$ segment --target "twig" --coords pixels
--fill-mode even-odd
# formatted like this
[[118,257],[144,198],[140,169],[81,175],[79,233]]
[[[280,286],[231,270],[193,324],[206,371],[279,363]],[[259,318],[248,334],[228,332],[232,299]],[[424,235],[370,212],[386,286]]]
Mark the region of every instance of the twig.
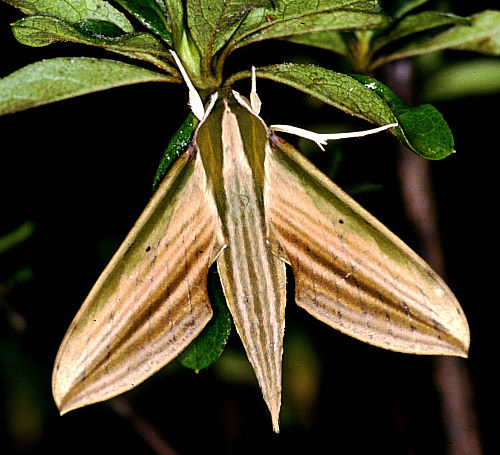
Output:
[[109,405],[113,411],[126,420],[131,426],[143,439],[152,449],[157,455],[179,455],[164,439],[153,425],[148,421],[142,417],[136,414],[129,402],[122,397],[118,397],[109,401]]
[[[448,455],[481,455],[482,451],[480,433],[473,398],[474,392],[466,362],[462,359],[455,357],[434,357],[433,362],[433,372],[434,382],[440,398],[442,419],[446,437]],[[402,197],[407,217],[414,229],[420,243],[420,253],[436,272],[445,278],[445,263],[439,231],[436,205],[433,193],[429,162],[408,151],[403,145],[398,145],[397,169]],[[410,61],[403,60],[393,63],[387,67],[384,74],[387,82],[404,101],[414,104],[413,69]]]

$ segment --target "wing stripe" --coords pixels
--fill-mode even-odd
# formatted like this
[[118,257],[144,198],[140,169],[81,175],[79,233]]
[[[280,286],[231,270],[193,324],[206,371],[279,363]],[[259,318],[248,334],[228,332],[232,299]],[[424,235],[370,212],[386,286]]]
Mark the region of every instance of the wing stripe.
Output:
[[272,254],[266,240],[262,194],[254,171],[251,167],[244,150],[245,145],[241,136],[237,118],[226,105],[222,120],[222,141],[224,161],[222,169],[224,196],[227,200],[224,224],[229,245],[222,253],[218,260],[218,267],[229,308],[233,316],[234,322],[257,377],[266,402],[272,414],[274,429],[278,429],[278,418],[281,396],[281,368],[282,342],[284,330],[285,282],[284,264]]
[[[332,280],[337,298],[337,313],[341,313],[338,301],[343,299],[341,293],[350,296],[357,295],[358,299],[351,306],[347,300],[344,305],[350,306],[353,311],[361,313],[369,326],[368,312],[363,303],[372,298],[377,301],[381,299],[390,302],[396,298],[410,299],[419,302],[420,298],[416,297],[415,292],[423,296],[421,288],[412,289],[411,281],[395,274],[381,263],[376,263],[370,252],[366,250],[360,250],[358,245],[345,243],[340,232],[333,229],[339,240],[336,248],[342,252],[341,256],[335,253],[334,236],[326,234],[328,226],[318,227],[318,218],[313,218],[300,207],[292,205],[293,200],[283,198],[278,194],[278,198],[283,211],[279,219],[273,218],[275,226],[282,220],[287,223],[288,227],[282,226],[278,229],[282,232],[282,243],[286,245],[285,249],[294,249],[298,264],[306,262],[302,267],[308,269],[312,277],[312,286],[330,287]],[[413,316],[403,299],[401,308],[395,306],[394,311],[404,315],[410,329],[415,330],[411,319],[415,316],[418,320],[418,313]],[[356,280],[356,264],[369,272],[364,284]],[[299,254],[297,245],[303,243],[308,246]],[[380,292],[379,283],[384,282],[385,296]],[[322,304],[317,297],[312,296],[313,301]],[[300,220],[293,214],[295,212],[300,213]],[[387,280],[392,274],[392,281]],[[323,239],[319,243],[318,238]],[[309,264],[314,264],[314,268]]]
[[268,217],[268,230],[275,254],[280,254],[280,249],[284,250],[294,272],[296,283],[296,302],[319,319],[361,340],[391,349],[407,352],[464,355],[468,341],[468,326],[458,303],[444,283],[420,258],[376,220],[353,201],[288,145],[278,141],[276,147],[272,148],[266,160],[266,179],[265,200]]
[[[257,321],[257,314],[261,314],[264,324],[260,327],[261,331],[259,346],[265,347],[265,351],[260,349],[255,351],[259,353],[261,365],[264,365],[267,371],[265,377],[271,378],[271,384],[276,384],[278,380],[276,369],[272,367],[276,362],[276,352],[269,343],[274,343],[277,337],[277,328],[275,323],[276,315],[274,304],[266,305],[265,303],[274,301],[275,297],[274,292],[270,278],[272,276],[269,261],[255,260],[258,258],[264,258],[268,253],[265,247],[264,238],[261,236],[256,237],[254,233],[250,233],[250,228],[257,228],[261,233],[265,227],[262,222],[263,216],[258,210],[245,210],[243,214],[240,233],[243,242],[242,246],[250,249],[250,261],[248,261],[248,268],[244,271],[250,279],[246,288],[246,292],[253,291],[259,297],[255,300],[253,313],[251,318],[247,319],[245,327],[249,328],[251,320]],[[266,360],[270,355],[273,359],[272,363]],[[271,388],[270,383],[266,386]],[[244,186],[239,188],[243,190]],[[246,296],[248,300],[248,293]]]
[[206,278],[209,267],[225,244],[213,194],[209,188],[199,155],[188,152],[178,159],[146,208],[134,227],[93,288],[70,327],[57,356],[53,377],[53,389],[56,402],[63,413],[75,408],[112,397],[131,388],[148,377],[177,355],[200,332],[212,314],[207,295]]
[[[134,271],[131,279],[137,282],[132,287],[125,283],[119,298],[114,303],[114,309],[110,314],[108,323],[109,331],[96,331],[103,334],[99,341],[94,334],[94,341],[86,343],[87,347],[93,345],[95,350],[88,350],[86,356],[81,359],[81,364],[86,363],[88,357],[95,359],[94,370],[98,370],[103,362],[109,362],[109,352],[123,350],[133,353],[140,346],[147,346],[151,356],[155,352],[150,327],[170,324],[172,320],[178,318],[182,313],[186,303],[181,296],[186,294],[190,302],[192,291],[186,278],[193,274],[192,270],[197,269],[196,276],[200,275],[204,256],[196,253],[192,259],[186,250],[183,232],[185,226],[181,226],[178,236],[170,241],[165,243],[145,269]],[[209,229],[209,221],[205,218],[202,223],[198,224],[195,228],[194,236],[199,250],[203,251],[210,247],[212,242],[212,236]],[[185,264],[184,268],[179,268],[178,273],[168,275],[170,279],[166,281],[161,278],[165,272],[160,270],[154,275],[154,266],[157,262],[164,263],[168,273],[170,265],[183,260]],[[129,321],[127,317],[128,307],[118,304],[123,300],[133,301],[136,307],[134,321]],[[164,315],[162,305],[167,301],[174,302]],[[190,313],[183,317],[195,321],[196,315],[191,307]],[[166,319],[165,323],[156,324],[155,317]],[[173,249],[169,245],[182,245],[183,248]],[[203,238],[202,233],[206,232],[203,245],[198,239]],[[197,217],[201,214],[201,209],[192,216]],[[147,275],[146,279],[137,279],[143,274]],[[122,275],[121,279],[126,283],[128,278]],[[143,281],[149,281],[148,286],[143,286]],[[169,332],[165,331],[164,337],[168,336]],[[112,368],[109,363],[105,368]],[[152,273],[147,273],[150,268]]]
[[[262,379],[271,377],[275,381],[273,371],[266,360],[266,353],[260,348],[268,346],[270,340],[275,339],[275,334],[269,335],[269,328],[275,332],[274,324],[269,324],[274,319],[271,313],[273,305],[262,306],[262,302],[272,302],[275,298],[269,289],[269,280],[270,272],[267,262],[258,259],[264,258],[266,253],[263,249],[263,238],[255,236],[255,232],[262,231],[262,223],[256,214],[260,210],[255,200],[247,200],[254,205],[254,210],[241,210],[239,223],[233,223],[234,229],[229,232],[230,244],[228,252],[231,256],[231,263],[239,265],[233,268],[236,295],[240,295],[248,303],[244,306],[235,305],[235,310],[242,323],[240,329],[252,353],[256,357],[255,361],[267,369]],[[234,172],[231,176],[234,187],[230,189],[237,198],[250,193],[252,185],[252,177],[250,167],[245,166],[249,174],[243,174],[243,172]],[[260,340],[254,340],[253,333],[260,333]],[[241,261],[241,251],[245,251],[246,261]],[[242,176],[246,176],[245,181],[240,180]],[[262,318],[262,325],[258,322]],[[232,165],[237,166],[236,161]],[[252,300],[252,305],[248,304]]]

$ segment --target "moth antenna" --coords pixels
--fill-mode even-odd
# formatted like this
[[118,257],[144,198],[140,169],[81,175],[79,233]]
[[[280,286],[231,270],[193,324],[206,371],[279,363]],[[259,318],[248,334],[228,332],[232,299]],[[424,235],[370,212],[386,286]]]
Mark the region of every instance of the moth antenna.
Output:
[[260,111],[262,103],[257,93],[256,88],[256,71],[254,66],[252,66],[252,80],[251,84],[250,101],[252,110],[257,116],[260,112]]
[[310,140],[316,143],[321,150],[324,150],[324,145],[326,145],[328,140],[335,140],[358,137],[361,137],[380,132],[390,128],[397,127],[399,123],[393,123],[365,130],[345,133],[334,133],[328,134],[316,133],[312,131],[288,125],[271,125],[270,129],[274,131],[282,132],[296,135]]
[[171,50],[170,51],[182,75],[189,90],[189,100],[188,104],[193,113],[200,121],[204,118],[205,112],[202,100],[194,86],[190,80],[188,75],[175,51]]

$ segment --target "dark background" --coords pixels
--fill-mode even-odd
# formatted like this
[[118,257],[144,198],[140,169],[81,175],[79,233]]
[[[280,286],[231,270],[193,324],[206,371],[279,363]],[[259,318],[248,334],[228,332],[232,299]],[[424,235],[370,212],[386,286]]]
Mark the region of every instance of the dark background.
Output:
[[[141,419],[181,454],[191,454],[209,451],[225,454],[324,452],[358,454],[445,454],[447,446],[433,374],[433,358],[393,353],[362,344],[319,323],[291,302],[287,308],[287,332],[285,338],[284,383],[281,435],[272,434],[269,414],[243,355],[241,344],[234,329],[225,352],[215,365],[197,375],[174,363],[124,397],[134,410],[131,422],[123,418],[110,403],[96,404],[60,417],[52,400],[50,384],[51,369],[59,343],[83,299],[149,199],[153,175],[165,146],[188,112],[186,87],[168,84],[143,84],[97,93],[0,118],[0,236],[31,220],[36,229],[27,242],[0,256],[0,424],[0,450],[1,454],[110,452],[154,453],[134,427]],[[497,383],[491,357],[497,345],[497,245],[497,174],[496,170],[499,94],[435,102],[454,132],[457,154],[431,165],[447,268],[447,281],[462,304],[470,324],[472,341],[469,359],[464,362],[474,385],[474,403],[485,453],[495,453]],[[380,184],[382,188],[355,197],[370,211],[414,248],[419,247],[405,218],[395,174],[396,142],[389,134],[360,141],[330,146],[325,154],[310,157],[319,165],[328,165],[328,156],[342,147],[343,159],[335,181],[345,189],[364,181]],[[258,81],[264,118],[271,123],[289,123],[301,126],[339,122],[362,128],[367,127],[330,107],[318,105],[297,92],[274,83]],[[97,49],[65,44],[36,49],[17,44],[8,26],[23,14],[0,2],[0,78],[35,60],[64,55],[116,58]],[[284,43],[263,43],[238,51],[227,63],[227,70],[287,60],[316,62],[337,70],[339,62],[331,54]],[[452,11],[465,15],[497,6],[495,1],[477,1],[467,7],[459,1]],[[6,285],[17,270],[30,269],[32,278],[14,286]],[[445,52],[445,62],[477,57],[471,53]],[[235,87],[245,95],[249,89],[248,80]],[[417,90],[426,82],[417,76]]]

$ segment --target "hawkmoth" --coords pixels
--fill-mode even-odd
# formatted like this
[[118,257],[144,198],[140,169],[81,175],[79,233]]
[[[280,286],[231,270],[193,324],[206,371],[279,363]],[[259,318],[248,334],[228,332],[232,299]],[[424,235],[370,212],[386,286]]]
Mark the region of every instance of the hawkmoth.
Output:
[[[278,432],[281,397],[281,363],[285,322],[286,283],[285,264],[291,266],[295,280],[295,302],[316,318],[346,334],[380,347],[406,353],[467,356],[469,341],[468,323],[458,302],[443,280],[411,249],[347,195],[293,147],[275,134],[259,116],[260,102],[255,89],[255,72],[249,101],[230,88],[224,88],[213,94],[205,108],[183,71],[190,88],[190,105],[200,120],[190,147],[176,160],[129,234],[101,275],[70,326],[57,355],[53,376],[53,394],[61,413],[112,397],[136,386],[176,357],[200,332],[213,315],[207,293],[207,271],[215,260],[227,303],[269,409],[274,430]],[[321,145],[324,140],[335,139],[335,135],[322,136],[311,133],[307,136]],[[300,135],[304,132],[281,125],[274,129]]]

